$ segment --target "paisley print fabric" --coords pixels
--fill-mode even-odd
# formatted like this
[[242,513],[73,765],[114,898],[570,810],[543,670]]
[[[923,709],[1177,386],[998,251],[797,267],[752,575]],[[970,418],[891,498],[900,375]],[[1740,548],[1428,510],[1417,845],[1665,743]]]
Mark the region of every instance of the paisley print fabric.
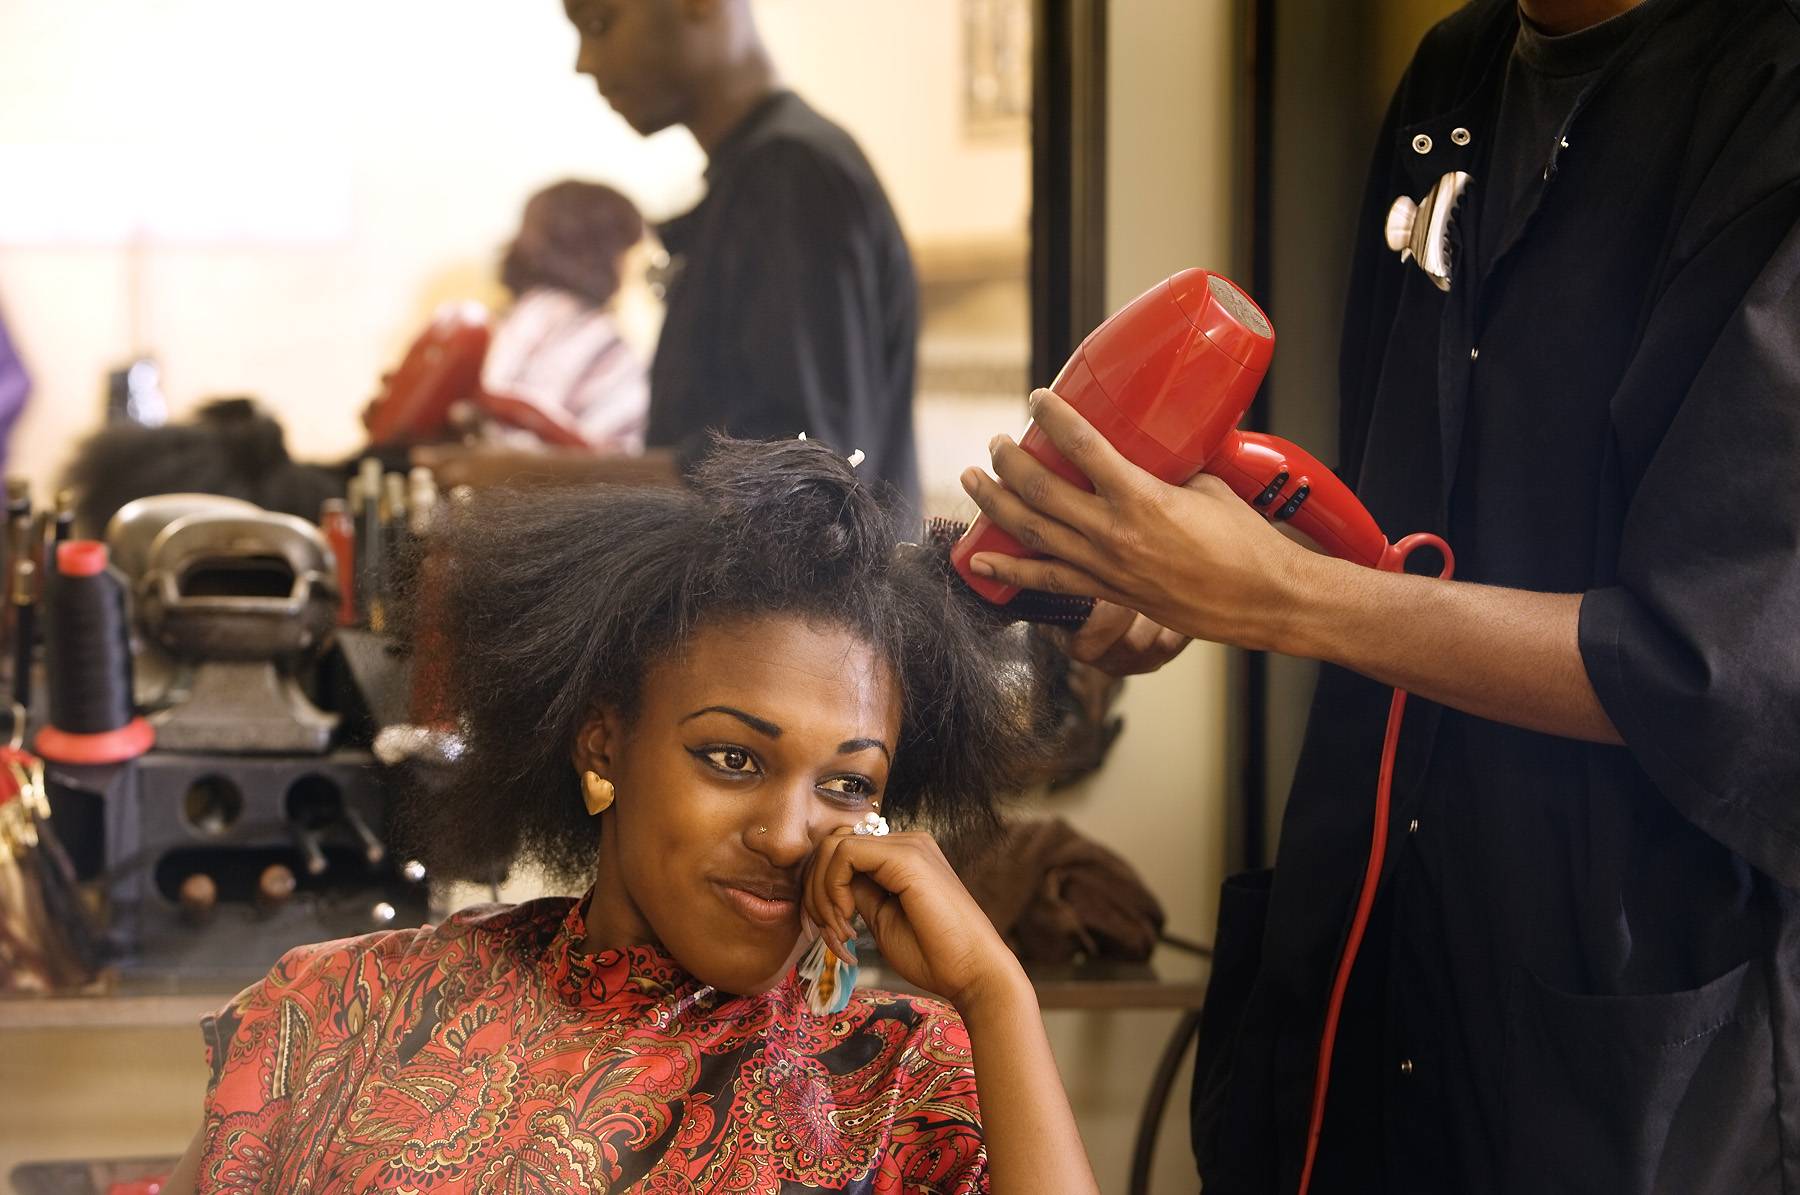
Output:
[[808,1013],[793,979],[762,995],[733,997],[704,986],[654,947],[585,954],[583,903],[552,898],[460,912],[438,927],[381,933],[291,950],[266,977],[203,1022],[212,1074],[206,1106],[206,1145],[197,1188],[203,1192],[756,1192],[958,1193],[988,1190],[969,1040],[959,1017],[940,1002],[858,991],[845,1012],[823,1017]]

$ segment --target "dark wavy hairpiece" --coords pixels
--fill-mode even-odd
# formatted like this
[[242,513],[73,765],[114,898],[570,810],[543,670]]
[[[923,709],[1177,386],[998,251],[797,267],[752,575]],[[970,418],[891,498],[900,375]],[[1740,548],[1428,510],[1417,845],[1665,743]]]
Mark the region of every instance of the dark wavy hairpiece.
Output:
[[598,707],[613,706],[632,716],[647,671],[706,625],[747,617],[789,615],[847,629],[871,643],[890,664],[902,692],[902,725],[883,810],[897,822],[927,824],[954,843],[992,828],[996,798],[1034,780],[1046,757],[1051,717],[1032,637],[995,614],[954,577],[943,546],[901,545],[889,515],[843,459],[817,442],[752,443],[719,439],[683,489],[592,488],[483,494],[455,511],[435,549],[441,586],[427,611],[439,649],[417,666],[439,668],[443,691],[462,720],[467,746],[450,788],[413,802],[408,821],[428,864],[441,874],[487,878],[518,857],[533,858],[566,878],[590,873],[598,841],[597,820],[585,815],[569,754],[576,734]]

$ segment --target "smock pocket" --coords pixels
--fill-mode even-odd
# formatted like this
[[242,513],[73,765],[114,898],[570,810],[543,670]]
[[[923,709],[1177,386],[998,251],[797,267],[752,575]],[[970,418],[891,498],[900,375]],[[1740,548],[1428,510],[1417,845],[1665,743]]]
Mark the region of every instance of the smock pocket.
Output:
[[[1247,1139],[1243,1121],[1256,1119],[1250,1110],[1267,1106],[1267,1092],[1260,1098],[1246,1095],[1268,1071],[1267,1058],[1245,1063],[1240,1042],[1245,1018],[1261,968],[1263,938],[1268,916],[1273,870],[1265,869],[1230,875],[1222,885],[1212,967],[1198,1031],[1195,1075],[1191,1098],[1193,1144],[1201,1172],[1212,1177],[1226,1162],[1220,1155],[1222,1140],[1231,1140],[1233,1150],[1242,1151]],[[1267,1153],[1273,1145],[1266,1141],[1255,1153]],[[1237,1073],[1248,1064],[1250,1073]]]
[[1509,992],[1505,1071],[1506,1141],[1502,1189],[1510,1195],[1606,1192],[1610,1195],[1705,1195],[1710,1192],[1750,1193],[1779,1190],[1775,1168],[1778,1160],[1769,1014],[1762,963],[1752,959],[1696,990],[1640,996],[1577,995],[1558,990],[1522,969]]

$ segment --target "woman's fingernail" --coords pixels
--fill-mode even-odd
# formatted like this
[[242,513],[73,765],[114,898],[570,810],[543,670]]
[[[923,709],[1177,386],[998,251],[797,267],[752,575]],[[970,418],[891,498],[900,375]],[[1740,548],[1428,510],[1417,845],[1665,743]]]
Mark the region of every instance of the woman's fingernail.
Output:
[[997,434],[988,442],[988,450],[991,456],[998,451],[1001,446],[1007,441],[1007,437],[1003,434]]
[[979,485],[980,472],[971,466],[960,475],[960,482],[965,491],[971,495],[975,494]]
[[1027,401],[1028,410],[1035,414],[1040,403],[1042,391],[1041,389],[1034,389],[1029,395]]
[[979,576],[992,579],[997,575],[992,565],[979,554],[971,559],[970,564],[971,570]]

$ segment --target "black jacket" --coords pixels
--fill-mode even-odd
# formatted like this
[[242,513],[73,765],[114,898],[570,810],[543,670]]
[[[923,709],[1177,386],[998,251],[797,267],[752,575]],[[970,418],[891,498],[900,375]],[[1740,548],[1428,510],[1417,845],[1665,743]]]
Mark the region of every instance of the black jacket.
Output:
[[[1334,1066],[1333,1116],[1365,1110],[1356,1133],[1325,1134],[1337,1173],[1363,1177],[1313,1191],[1750,1193],[1800,1190],[1800,210],[1800,0],[1663,0],[1581,100],[1546,157],[1538,192],[1495,245],[1471,244],[1504,67],[1519,26],[1514,0],[1477,0],[1435,28],[1424,40],[1388,111],[1358,222],[1341,362],[1342,470],[1390,536],[1426,529],[1449,535],[1464,579],[1540,591],[1583,592],[1579,649],[1600,700],[1627,743],[1611,748],[1529,733],[1414,702],[1402,741],[1382,901],[1351,985],[1363,994],[1339,1053],[1369,1064]],[[1233,878],[1224,894],[1194,1092],[1195,1144],[1208,1195],[1296,1189],[1326,1000],[1365,857],[1387,692],[1355,674],[1323,669],[1272,873]],[[1384,244],[1383,221],[1395,196],[1421,197],[1448,170],[1472,174],[1447,295]]]
[[781,91],[762,103],[714,150],[707,170],[708,190],[700,205],[659,230],[675,266],[652,374],[647,445],[675,448],[688,463],[703,450],[709,430],[751,439],[790,439],[803,432],[848,454],[862,450],[861,476],[893,487],[900,511],[915,516],[920,498],[912,418],[919,300],[911,258],[886,194],[854,139],[791,92]]

